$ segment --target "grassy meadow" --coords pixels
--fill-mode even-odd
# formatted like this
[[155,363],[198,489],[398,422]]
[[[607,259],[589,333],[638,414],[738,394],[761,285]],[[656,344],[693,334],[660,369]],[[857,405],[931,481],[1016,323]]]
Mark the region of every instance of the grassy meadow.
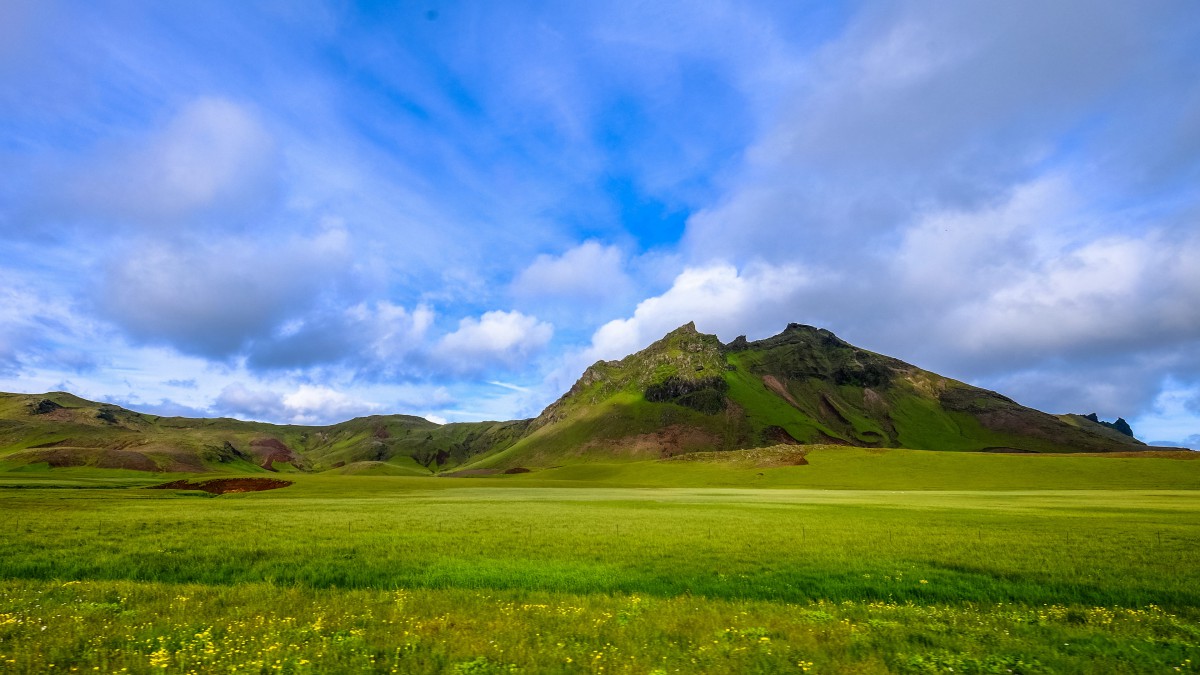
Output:
[[276,491],[215,496],[192,491],[142,489],[164,479],[135,472],[60,470],[0,474],[0,672],[588,672],[718,672],[925,673],[1190,672],[1200,665],[1200,462],[1172,458],[1035,457],[818,448],[803,467],[679,461],[571,465],[540,472],[483,478],[288,475],[296,484]]

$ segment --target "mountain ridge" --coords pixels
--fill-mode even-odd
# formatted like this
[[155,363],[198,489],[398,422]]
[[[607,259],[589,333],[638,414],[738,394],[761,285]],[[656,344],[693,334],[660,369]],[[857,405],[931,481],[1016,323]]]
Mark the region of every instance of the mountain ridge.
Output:
[[777,335],[751,342],[742,335],[727,344],[687,323],[627,358],[593,363],[565,393],[533,419],[441,424],[410,415],[373,415],[324,426],[279,425],[222,418],[162,417],[86,400],[63,391],[43,394],[0,394],[0,470],[27,470],[31,467],[83,466],[169,472],[337,471],[426,475],[456,471],[494,472],[554,466],[564,462],[633,459],[660,459],[695,452],[716,452],[772,446],[817,444],[986,452],[1127,452],[1150,447],[1093,415],[1053,415],[1019,405],[1008,397],[927,371],[898,359],[858,348],[825,329],[793,323]]

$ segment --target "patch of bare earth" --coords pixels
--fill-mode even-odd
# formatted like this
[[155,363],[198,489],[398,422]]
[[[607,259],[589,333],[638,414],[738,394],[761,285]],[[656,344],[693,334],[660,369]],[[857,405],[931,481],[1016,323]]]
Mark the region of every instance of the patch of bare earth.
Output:
[[679,424],[667,426],[653,432],[623,438],[592,441],[581,446],[578,454],[585,454],[589,451],[600,449],[631,458],[657,459],[719,446],[723,440],[718,436],[698,428]]
[[864,396],[864,402],[867,407],[875,411],[887,411],[888,405],[881,395],[873,389],[869,388],[864,388],[863,392]]
[[792,395],[787,390],[783,383],[771,375],[764,375],[762,378],[764,385],[771,391],[784,399],[795,408],[799,410],[801,407]]
[[806,457],[811,447],[784,444],[766,447],[726,451],[688,453],[670,457],[667,461],[703,462],[722,463],[749,468],[763,468],[808,465]]
[[31,448],[11,456],[27,463],[47,463],[51,468],[84,467],[133,470],[150,472],[199,473],[209,470],[194,452],[187,449],[152,443],[146,444],[127,441],[114,443],[105,447],[75,445],[73,441],[67,440]]
[[270,471],[276,471],[272,463],[276,462],[289,463],[296,467],[300,458],[293,450],[277,439],[269,437],[264,437],[250,441],[250,451],[258,461],[261,467]]
[[221,494],[266,491],[290,486],[293,482],[284,480],[268,478],[222,478],[196,481],[180,480],[150,487],[150,489],[193,490],[206,492],[212,494]]
[[465,478],[470,477],[480,477],[496,475],[505,473],[503,470],[494,468],[483,468],[479,469],[468,469],[445,473],[439,475],[443,477]]
[[86,467],[109,469],[125,469],[152,472],[163,471],[151,458],[142,453],[128,450],[79,447],[55,447],[46,449],[28,450],[9,456],[25,463],[34,464],[44,462],[53,468]]

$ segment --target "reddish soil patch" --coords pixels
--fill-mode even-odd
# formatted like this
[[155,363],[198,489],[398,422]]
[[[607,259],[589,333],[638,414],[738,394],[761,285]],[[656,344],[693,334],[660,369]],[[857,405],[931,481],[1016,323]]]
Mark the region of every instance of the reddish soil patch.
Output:
[[287,446],[277,439],[268,437],[254,439],[250,444],[251,451],[260,462],[260,467],[274,472],[273,462],[291,463],[295,467],[298,456]]
[[719,447],[722,441],[720,437],[701,429],[679,424],[673,424],[661,428],[653,432],[613,439],[591,441],[581,446],[579,454],[583,454],[587,451],[597,449],[609,450],[626,457],[655,459]]
[[163,470],[152,459],[141,453],[126,450],[68,447],[57,447],[47,449],[29,450],[13,454],[13,458],[19,458],[28,463],[46,462],[52,468],[91,466],[96,468],[117,469],[128,469],[141,471],[154,472]]
[[736,466],[750,466],[759,468],[808,465],[807,455],[809,450],[798,446],[783,444],[775,446],[727,451],[703,452],[691,453],[670,457],[665,461],[681,461],[726,463]]
[[439,474],[439,476],[461,478],[487,476],[496,475],[501,473],[501,469],[466,469],[443,474]]
[[151,487],[151,489],[196,490],[218,495],[230,493],[255,492],[282,488],[291,485],[291,481],[266,478],[224,478],[198,481],[179,480]]
[[516,474],[529,473],[533,470],[525,467],[514,467],[508,469],[503,472],[505,474]]

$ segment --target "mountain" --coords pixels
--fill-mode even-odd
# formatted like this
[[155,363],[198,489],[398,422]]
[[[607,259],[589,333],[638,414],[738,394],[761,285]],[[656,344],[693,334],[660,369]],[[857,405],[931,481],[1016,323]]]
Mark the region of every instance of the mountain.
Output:
[[588,368],[571,389],[533,420],[445,424],[405,415],[370,416],[320,428],[227,420],[150,416],[58,392],[41,395],[0,394],[0,468],[79,466],[173,472],[234,471],[243,472],[333,470],[348,473],[425,474],[450,471],[482,473],[554,466],[575,461],[663,458],[686,453],[720,451],[790,444],[828,444],[866,447],[991,452],[1120,452],[1147,448],[1121,428],[1100,422],[1092,415],[1051,415],[1019,405],[1008,398],[851,345],[826,330],[792,323],[778,336],[751,342],[741,336],[727,345],[687,324],[641,351],[618,361],[600,361]]
[[542,467],[571,458],[647,458],[702,451],[739,449],[781,444],[833,444],[865,447],[998,452],[1108,452],[1144,449],[1145,445],[1083,416],[1054,416],[1020,405],[1002,395],[929,372],[902,361],[852,346],[827,330],[791,323],[780,335],[752,342],[740,337],[726,345],[688,323],[642,351],[619,361],[601,361],[589,367],[573,387],[529,424],[530,433],[506,450],[482,457],[472,465],[478,468]]

